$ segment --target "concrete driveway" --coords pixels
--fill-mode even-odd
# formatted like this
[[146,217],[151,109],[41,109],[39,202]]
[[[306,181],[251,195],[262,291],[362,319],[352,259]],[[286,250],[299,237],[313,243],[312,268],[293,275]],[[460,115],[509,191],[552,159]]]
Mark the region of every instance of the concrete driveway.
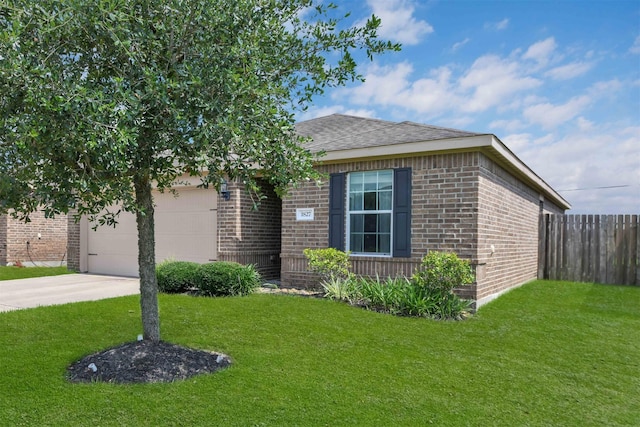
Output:
[[67,275],[0,281],[0,312],[42,306],[103,299],[127,295],[139,294],[139,279],[133,278],[83,274],[67,274]]

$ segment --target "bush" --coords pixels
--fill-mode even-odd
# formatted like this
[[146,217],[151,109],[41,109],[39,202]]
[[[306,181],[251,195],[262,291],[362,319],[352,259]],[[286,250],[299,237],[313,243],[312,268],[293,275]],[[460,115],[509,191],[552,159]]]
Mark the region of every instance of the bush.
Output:
[[350,275],[350,267],[349,252],[344,252],[334,248],[316,249],[305,248],[303,252],[309,263],[309,267],[311,271],[320,275],[323,282],[327,282],[333,279],[347,279]]
[[454,288],[472,283],[474,279],[473,271],[468,261],[459,259],[456,255],[451,253],[431,252],[423,258],[421,266],[414,273],[411,279],[401,277],[381,279],[377,276],[375,279],[351,275],[341,262],[348,259],[348,254],[334,250],[307,250],[305,252],[312,270],[321,274],[325,277],[322,284],[327,298],[345,301],[372,310],[406,316],[429,317],[439,319],[461,319],[472,302],[461,299],[452,292]]
[[454,288],[470,284],[475,280],[472,268],[467,260],[462,260],[454,253],[446,253],[433,251],[423,257],[421,265],[416,271],[411,279],[413,283],[430,291],[440,295],[446,295],[451,294]]
[[467,260],[462,260],[454,253],[446,253],[433,251],[423,257],[421,265],[413,275],[412,282],[416,288],[422,289],[424,293],[433,303],[431,317],[447,319],[455,319],[460,318],[464,311],[468,309],[472,302],[463,300],[453,293],[454,288],[471,284],[475,279],[472,268]]
[[212,296],[229,296],[246,295],[251,293],[261,284],[261,277],[253,265],[242,265],[236,262],[218,261],[218,262],[203,264],[197,269],[196,278],[196,285],[201,295]]
[[178,293],[183,292],[195,286],[196,274],[199,264],[194,262],[178,261],[168,260],[170,261],[164,261],[157,265],[156,269],[156,273],[159,291],[166,293]]

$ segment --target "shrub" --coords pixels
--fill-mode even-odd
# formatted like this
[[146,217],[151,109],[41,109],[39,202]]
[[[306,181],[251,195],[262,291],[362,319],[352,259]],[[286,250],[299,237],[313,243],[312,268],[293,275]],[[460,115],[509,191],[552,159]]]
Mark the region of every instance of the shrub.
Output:
[[460,259],[455,253],[448,253],[433,251],[423,257],[421,265],[416,271],[412,278],[412,282],[418,286],[423,287],[432,292],[442,295],[451,294],[455,287],[471,284],[474,280],[474,276],[473,271],[468,261]]
[[351,275],[350,268],[349,252],[344,252],[334,248],[316,249],[305,248],[303,252],[309,263],[309,267],[311,271],[320,275],[324,283],[332,279],[346,279]]
[[453,293],[454,288],[470,284],[475,280],[472,268],[467,260],[461,260],[456,254],[433,251],[423,257],[421,265],[413,275],[412,282],[415,287],[423,290],[425,295],[433,302],[431,317],[447,319],[456,319],[461,317],[464,311],[468,309],[472,302],[463,300]]
[[236,262],[218,261],[218,262],[203,264],[197,269],[196,278],[196,285],[200,294],[208,296],[226,296],[247,295],[254,291],[261,283],[261,277],[253,265],[242,265]]
[[157,265],[156,269],[156,273],[159,291],[166,293],[178,293],[183,292],[195,286],[196,274],[199,264],[194,262],[168,260],[164,261]]

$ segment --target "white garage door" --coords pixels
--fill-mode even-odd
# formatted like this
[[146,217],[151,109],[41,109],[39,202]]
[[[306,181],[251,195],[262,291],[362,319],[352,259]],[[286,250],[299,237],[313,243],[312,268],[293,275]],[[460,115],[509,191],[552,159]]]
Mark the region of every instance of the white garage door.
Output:
[[[155,220],[156,262],[171,259],[205,263],[217,259],[216,245],[217,239],[216,231],[217,217],[217,192],[212,189],[200,189],[191,187],[178,189],[178,198],[170,193],[154,193]],[[87,270],[91,273],[130,276],[139,276],[137,254],[137,228],[134,214],[125,213],[119,216],[118,224],[115,228],[106,226],[98,227],[94,232],[89,224],[87,243]]]

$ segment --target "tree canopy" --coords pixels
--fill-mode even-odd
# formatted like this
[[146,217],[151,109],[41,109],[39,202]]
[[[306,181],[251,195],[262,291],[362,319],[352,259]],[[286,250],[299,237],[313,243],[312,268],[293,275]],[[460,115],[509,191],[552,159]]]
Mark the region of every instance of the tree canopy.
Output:
[[145,305],[156,296],[152,187],[167,190],[184,174],[201,177],[204,185],[218,186],[223,178],[240,180],[253,189],[257,171],[282,193],[291,183],[314,176],[312,155],[302,147],[293,127],[295,112],[308,106],[325,88],[361,79],[353,55],[360,50],[370,58],[385,51],[399,49],[398,45],[376,38],[380,20],[373,15],[362,27],[347,27],[333,5],[309,0],[60,0],[5,0],[0,8],[0,209],[28,219],[29,213],[42,208],[50,216],[71,211],[78,215],[100,215],[101,221],[113,224],[116,212],[104,210],[115,205],[137,214],[144,337],[158,341],[157,302]]

